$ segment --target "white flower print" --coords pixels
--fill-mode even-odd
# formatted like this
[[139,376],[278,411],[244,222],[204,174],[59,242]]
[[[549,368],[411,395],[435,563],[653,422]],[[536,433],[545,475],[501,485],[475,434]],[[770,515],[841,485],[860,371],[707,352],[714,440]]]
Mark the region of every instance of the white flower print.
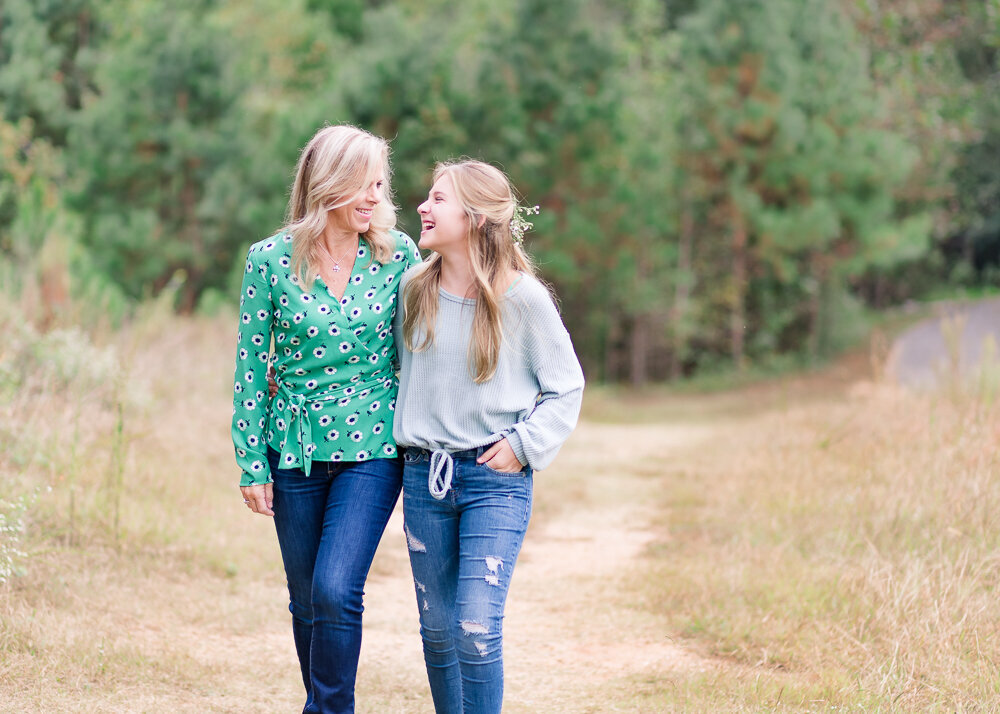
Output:
[[[323,289],[307,291],[291,270],[291,237],[285,233],[257,243],[249,252],[240,298],[238,344],[232,427],[236,457],[243,470],[242,484],[266,482],[268,470],[262,451],[268,444],[280,445],[283,468],[301,468],[300,453],[317,460],[390,458],[396,455],[391,426],[395,380],[391,377],[379,379],[377,389],[355,387],[372,382],[372,375],[391,372],[393,356],[391,319],[398,276],[411,264],[420,260],[412,242],[395,232],[396,244],[392,261],[382,264],[367,261],[371,254],[363,240],[357,255],[364,260],[349,276],[350,290],[338,299]],[[303,440],[289,416],[299,409],[286,398],[288,393],[303,397],[315,432]],[[266,389],[262,390],[263,372],[273,365],[282,377],[282,396],[270,399]],[[343,319],[351,320],[346,330]]]

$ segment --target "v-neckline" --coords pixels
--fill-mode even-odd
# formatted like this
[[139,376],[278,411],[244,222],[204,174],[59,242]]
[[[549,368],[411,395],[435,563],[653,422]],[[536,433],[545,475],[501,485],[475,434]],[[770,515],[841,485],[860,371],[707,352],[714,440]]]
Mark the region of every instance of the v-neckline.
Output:
[[326,294],[332,298],[337,304],[343,314],[343,302],[347,295],[348,291],[353,284],[353,280],[356,270],[362,245],[364,245],[366,251],[370,250],[363,238],[359,237],[359,241],[353,264],[346,283],[344,287],[343,294],[338,297],[331,291],[329,286],[323,278],[321,274],[317,274],[316,279],[322,284]]

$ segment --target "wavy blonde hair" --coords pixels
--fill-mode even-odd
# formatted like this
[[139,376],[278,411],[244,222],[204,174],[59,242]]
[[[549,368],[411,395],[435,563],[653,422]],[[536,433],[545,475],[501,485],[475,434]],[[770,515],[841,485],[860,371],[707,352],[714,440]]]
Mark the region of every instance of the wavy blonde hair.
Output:
[[368,244],[374,261],[385,264],[391,259],[395,242],[388,232],[396,226],[396,208],[393,204],[390,183],[389,145],[385,140],[349,124],[323,127],[311,139],[300,154],[283,230],[292,236],[292,270],[307,290],[311,289],[314,277],[325,254],[320,242],[327,224],[327,213],[351,202],[382,174],[384,178],[382,198],[373,211],[369,230],[362,236]]
[[[492,378],[497,368],[502,340],[502,300],[507,287],[506,282],[512,271],[535,275],[535,270],[531,260],[511,235],[510,223],[517,208],[517,199],[506,175],[498,169],[481,161],[466,160],[436,164],[433,182],[446,174],[451,180],[455,194],[469,220],[468,250],[473,273],[476,304],[469,346],[469,367],[475,383],[483,383]],[[441,276],[441,255],[434,254],[408,283],[403,298],[403,337],[406,348],[412,351],[422,351],[433,345]],[[419,329],[424,336],[416,345],[416,334]]]

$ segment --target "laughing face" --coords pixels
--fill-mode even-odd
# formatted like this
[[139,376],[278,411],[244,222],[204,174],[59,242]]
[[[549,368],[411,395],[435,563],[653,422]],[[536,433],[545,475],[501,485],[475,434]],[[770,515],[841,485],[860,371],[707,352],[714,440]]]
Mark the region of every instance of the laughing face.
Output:
[[384,178],[380,176],[365,189],[346,204],[330,211],[328,215],[328,223],[335,232],[344,235],[351,235],[364,234],[369,230],[373,211],[375,207],[383,198]]
[[456,249],[465,250],[469,235],[470,221],[463,207],[455,195],[452,179],[446,174],[442,174],[431,189],[427,200],[417,208],[421,218],[421,229],[419,247],[441,253]]

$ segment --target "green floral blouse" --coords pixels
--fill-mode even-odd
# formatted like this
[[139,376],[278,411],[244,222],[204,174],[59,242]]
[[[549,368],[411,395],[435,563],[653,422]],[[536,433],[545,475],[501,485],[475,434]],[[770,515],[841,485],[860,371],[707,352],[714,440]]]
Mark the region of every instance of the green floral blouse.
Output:
[[[385,265],[372,261],[369,247],[362,238],[350,280],[339,301],[329,293],[323,280],[317,277],[310,292],[305,291],[291,269],[291,236],[282,233],[252,245],[249,251],[242,286],[232,430],[237,461],[242,470],[241,486],[268,483],[272,478],[266,454],[268,445],[280,453],[281,468],[302,468],[308,475],[312,461],[356,461],[397,456],[391,431],[398,385],[395,371],[396,353],[391,329],[401,273],[421,259],[415,244],[403,232],[391,231],[396,243],[391,260]],[[273,362],[279,389],[273,400],[268,399],[267,369]]]

